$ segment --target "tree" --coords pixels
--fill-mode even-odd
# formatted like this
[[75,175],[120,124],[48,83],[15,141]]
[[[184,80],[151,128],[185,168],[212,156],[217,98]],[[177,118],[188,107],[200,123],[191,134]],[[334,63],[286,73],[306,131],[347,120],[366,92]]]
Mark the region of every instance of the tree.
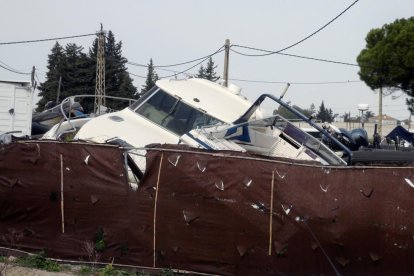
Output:
[[[366,37],[366,46],[357,57],[357,61],[360,67],[359,76],[370,88],[374,90],[382,87],[388,89],[391,93],[399,88],[410,97],[414,97],[414,16],[407,19],[397,19],[392,23],[386,24],[381,28],[371,30]],[[414,99],[411,98],[407,103],[411,112],[414,112]]]
[[220,78],[215,71],[215,70],[217,67],[212,59],[212,57],[210,56],[206,66],[205,69],[201,64],[197,77],[206,79],[214,82],[218,80]]
[[[41,99],[38,105],[37,111],[42,111],[45,104],[49,101],[56,101],[56,97],[58,88],[59,78],[62,77],[61,93],[59,99],[61,101],[67,97],[75,95],[95,95],[96,71],[96,60],[98,45],[97,39],[95,39],[87,55],[83,52],[83,48],[72,43],[66,45],[64,48],[56,43],[48,57],[48,71],[46,74],[46,81],[39,86]],[[126,67],[127,59],[122,56],[122,42],[116,42],[113,34],[110,30],[106,36],[105,55],[105,95],[129,98],[134,98],[136,93],[136,89],[133,84]],[[92,111],[94,102],[92,98],[86,98],[80,101],[86,112]],[[127,102],[123,103],[118,101],[113,101],[107,100],[106,106],[118,109],[129,104]]]
[[324,102],[322,100],[321,106],[320,104],[319,110],[317,113],[317,119],[323,122],[326,122],[331,123],[337,115],[337,114],[334,115],[332,111],[332,109],[325,108]]
[[[280,105],[278,108],[273,111],[273,115],[274,115],[278,114],[286,119],[291,120],[295,120],[302,119],[295,114],[290,111],[286,108]],[[298,106],[294,105],[293,104],[293,108],[304,114],[306,117],[310,118],[312,115],[313,114],[312,107],[312,105],[310,109],[303,109]]]
[[[122,56],[122,41],[116,42],[115,37],[112,31],[107,32],[105,44],[105,94],[107,95],[126,98],[137,98],[136,94],[137,90],[133,84],[126,67],[127,59]],[[95,39],[92,49],[89,50],[89,56],[93,68],[96,68],[96,61],[98,46],[98,39]],[[127,105],[129,103],[116,100],[107,99],[105,104],[109,107],[115,109],[119,109]],[[96,78],[92,78],[93,87],[95,88]]]
[[59,82],[59,79],[64,70],[64,58],[65,60],[64,50],[60,44],[57,41],[54,46],[51,50],[51,54],[48,55],[48,66],[47,64],[48,71],[46,74],[46,81],[40,84],[38,88],[40,90],[39,95],[41,98],[38,103],[37,111],[41,111],[45,109],[45,104],[50,101],[57,101],[57,94]]
[[145,94],[148,91],[153,87],[154,87],[156,82],[159,78],[156,72],[155,72],[152,58],[151,57],[150,62],[147,66],[148,70],[147,72],[147,76],[146,81],[144,86],[143,84],[141,91],[141,95]]
[[200,78],[206,78],[205,73],[205,69],[202,64],[199,69],[197,77]]
[[371,118],[375,116],[375,113],[369,110],[365,112],[364,115],[366,119],[367,119]]

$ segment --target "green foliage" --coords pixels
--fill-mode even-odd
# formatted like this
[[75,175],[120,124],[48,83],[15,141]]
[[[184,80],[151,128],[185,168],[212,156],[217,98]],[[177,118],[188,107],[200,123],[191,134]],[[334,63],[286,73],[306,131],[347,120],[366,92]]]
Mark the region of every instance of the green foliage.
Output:
[[103,252],[106,246],[104,238],[104,232],[103,228],[99,228],[98,231],[95,236],[94,243],[94,248],[96,252]]
[[331,123],[334,119],[336,115],[333,114],[332,109],[325,108],[324,102],[322,100],[321,106],[320,104],[319,110],[317,113],[317,114],[316,118],[322,122],[326,122]]
[[107,265],[99,271],[99,275],[104,276],[123,276],[136,275],[124,270],[121,270],[114,268],[112,264],[109,264]]
[[[96,38],[88,54],[83,52],[83,48],[72,43],[70,43],[63,47],[58,43],[52,48],[51,53],[48,57],[48,71],[46,74],[46,81],[40,84],[38,88],[40,90],[39,95],[41,98],[38,104],[37,111],[43,111],[45,104],[49,101],[56,101],[59,84],[59,78],[62,77],[62,82],[60,96],[58,101],[62,101],[65,97],[76,95],[95,95],[96,71],[98,43]],[[113,34],[110,30],[106,36],[105,51],[105,94],[109,96],[113,96],[129,98],[134,98],[137,90],[133,85],[126,67],[127,59],[122,56],[122,42],[116,42]],[[118,101],[107,100],[107,106],[114,109],[119,109],[128,105],[128,102],[122,103]],[[92,98],[86,99],[81,102],[84,109],[88,112],[92,111],[94,102]]]
[[212,57],[210,56],[206,66],[204,69],[203,65],[200,66],[197,77],[199,78],[203,78],[214,82],[218,80],[219,78],[219,77],[215,71],[215,70],[217,67],[212,59]]
[[116,271],[114,267],[110,264],[106,265],[100,272],[100,275],[105,276],[115,276],[119,274],[116,274]]
[[93,268],[89,266],[82,266],[79,271],[79,274],[84,275],[88,275],[93,273]]
[[[414,16],[407,19],[397,19],[392,23],[386,24],[381,28],[371,30],[366,37],[366,46],[357,57],[357,61],[360,67],[359,76],[373,90],[382,87],[387,88],[392,92],[393,90],[400,89],[410,96],[414,97]],[[414,102],[412,98],[408,103],[412,112]]]
[[163,276],[173,276],[174,274],[173,270],[169,269],[162,269],[161,274]]
[[151,58],[147,68],[148,68],[147,76],[146,81],[144,86],[143,84],[141,91],[141,95],[145,94],[148,91],[153,87],[154,87],[156,82],[159,78],[156,72],[155,71],[152,58]]
[[0,262],[4,262],[8,259],[7,258],[6,256],[0,256]]
[[[278,109],[273,111],[273,115],[278,114],[280,115],[286,119],[291,120],[300,119],[298,116],[291,112],[289,110],[282,106],[281,107],[280,105]],[[314,105],[312,104],[310,108],[311,109],[303,109],[295,105],[293,105],[293,109],[294,108],[308,117],[311,117],[315,111],[314,110]]]
[[28,267],[40,269],[48,271],[57,272],[61,271],[61,268],[58,263],[50,260],[46,258],[46,255],[44,251],[42,251],[37,254],[31,255],[30,255],[26,257],[18,258],[16,262],[20,265]]

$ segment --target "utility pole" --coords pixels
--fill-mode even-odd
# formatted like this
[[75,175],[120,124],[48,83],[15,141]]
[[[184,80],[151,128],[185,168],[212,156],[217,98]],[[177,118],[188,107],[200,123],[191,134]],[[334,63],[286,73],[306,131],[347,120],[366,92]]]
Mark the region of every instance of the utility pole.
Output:
[[58,87],[57,96],[56,103],[57,105],[60,101],[59,102],[61,88],[62,76],[60,75],[59,80]]
[[226,88],[228,85],[228,78],[229,60],[230,42],[230,40],[228,39],[225,40],[225,46],[224,44],[225,50],[224,66],[224,70],[223,74],[224,82],[223,84]]
[[94,107],[94,114],[99,115],[101,111],[100,108],[106,105],[105,100],[105,56],[104,52],[105,48],[105,34],[103,30],[102,23],[101,25],[101,29],[98,36],[98,48],[97,53],[96,76],[95,98]]
[[382,117],[383,119],[382,110],[382,101],[383,93],[382,86],[381,84],[379,91],[379,103],[378,120],[378,133],[381,138],[382,136]]
[[31,78],[31,83],[32,87],[35,87],[35,70],[36,70],[35,66],[32,67]]

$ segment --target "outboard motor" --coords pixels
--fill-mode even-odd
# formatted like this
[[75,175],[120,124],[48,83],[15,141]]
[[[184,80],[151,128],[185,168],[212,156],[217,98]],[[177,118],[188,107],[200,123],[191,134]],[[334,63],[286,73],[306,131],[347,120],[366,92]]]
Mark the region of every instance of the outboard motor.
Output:
[[[352,151],[358,150],[361,146],[366,147],[368,146],[368,136],[366,130],[362,128],[352,129],[354,130],[349,131],[343,128],[338,128],[332,125],[325,125],[324,128],[333,136],[344,145]],[[323,136],[322,141],[326,144],[333,150],[340,150],[340,148],[332,143],[328,137]]]
[[351,135],[355,143],[355,145],[356,149],[350,149],[353,150],[357,150],[361,147],[367,147],[368,145],[368,135],[365,129],[361,128],[357,128],[352,130],[351,131]]

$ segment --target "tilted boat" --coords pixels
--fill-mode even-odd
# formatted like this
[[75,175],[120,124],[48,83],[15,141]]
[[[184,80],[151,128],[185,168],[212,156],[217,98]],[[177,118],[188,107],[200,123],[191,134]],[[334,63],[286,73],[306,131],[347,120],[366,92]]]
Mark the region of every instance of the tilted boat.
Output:
[[[65,261],[107,264],[138,268],[157,269],[171,268],[178,271],[224,275],[381,274],[414,274],[414,218],[411,214],[414,210],[414,167],[408,157],[404,165],[368,156],[364,159],[345,145],[357,139],[342,136],[331,126],[322,127],[285,103],[282,96],[262,95],[252,104],[242,97],[239,92],[204,80],[190,79],[186,80],[164,80],[157,82],[157,86],[128,108],[121,111],[56,126],[45,137],[56,137],[78,126],[74,142],[45,141],[23,141],[2,145],[0,155],[0,245],[4,251],[35,253],[43,249],[49,257]],[[265,116],[259,107],[267,98],[291,110],[323,135],[324,139],[317,139],[278,115]],[[139,185],[132,185],[127,176],[128,169],[139,179]],[[144,164],[139,164],[135,155],[138,150],[145,151]]]

